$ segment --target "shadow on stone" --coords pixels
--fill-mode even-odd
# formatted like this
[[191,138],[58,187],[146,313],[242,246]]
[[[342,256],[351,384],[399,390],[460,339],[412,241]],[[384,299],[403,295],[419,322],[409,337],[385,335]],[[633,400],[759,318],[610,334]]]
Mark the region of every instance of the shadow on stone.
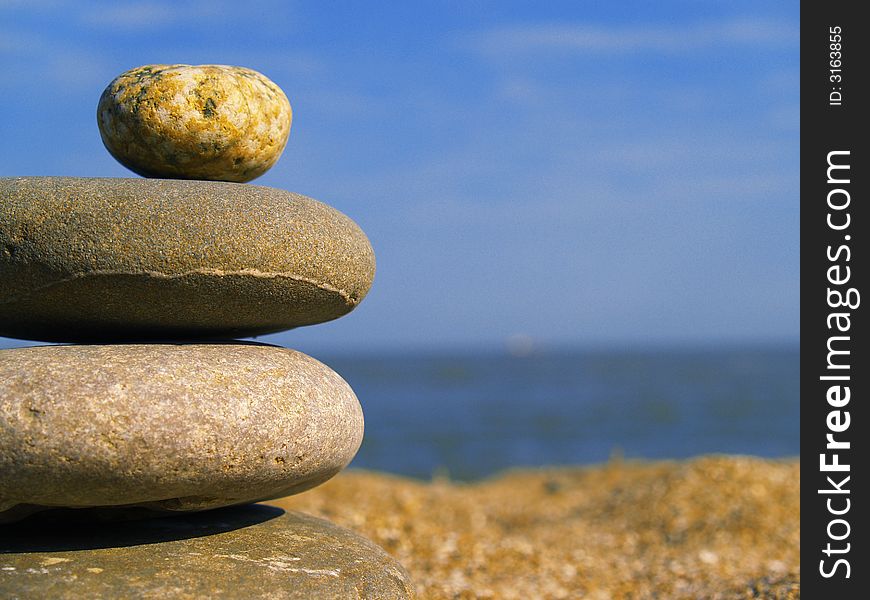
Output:
[[84,598],[201,598],[231,600],[289,600],[367,598],[382,600],[407,600],[415,596],[408,574],[396,560],[375,544],[351,531],[312,516],[262,505],[255,505],[175,517],[56,530],[44,526],[38,535],[22,521],[15,536],[8,536],[9,529],[0,530],[0,598],[50,598],[54,600],[78,600]]
[[[23,521],[7,525],[0,525],[0,554],[28,552],[55,552],[126,547],[202,537],[231,531],[263,523],[283,515],[285,511],[277,507],[255,504],[185,514],[120,522],[103,520],[83,521],[81,511],[86,509],[58,509],[37,513]],[[73,517],[74,522],[69,522],[68,517]]]

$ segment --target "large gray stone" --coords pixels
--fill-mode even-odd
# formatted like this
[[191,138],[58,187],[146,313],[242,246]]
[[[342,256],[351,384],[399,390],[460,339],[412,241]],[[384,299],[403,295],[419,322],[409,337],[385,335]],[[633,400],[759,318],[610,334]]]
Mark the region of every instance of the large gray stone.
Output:
[[178,517],[129,522],[125,527],[98,525],[77,528],[55,525],[42,529],[28,522],[0,529],[0,598],[103,599],[135,598],[150,599],[296,599],[337,600],[360,599],[385,600],[413,598],[413,591],[408,575],[398,562],[370,541],[326,521],[298,513],[287,513],[272,507],[254,505]]
[[351,461],[363,438],[363,415],[353,391],[341,377],[314,359],[292,350],[257,344],[52,346],[0,350],[0,522],[16,520],[32,512],[53,507],[102,507],[101,514],[137,516],[142,510],[191,511],[284,496],[310,488],[332,477]]
[[0,178],[0,336],[51,341],[119,341],[247,337],[335,319],[355,308],[370,289],[375,269],[374,254],[366,236],[354,222],[336,210],[314,200],[277,189],[241,184],[201,181],[43,177]]

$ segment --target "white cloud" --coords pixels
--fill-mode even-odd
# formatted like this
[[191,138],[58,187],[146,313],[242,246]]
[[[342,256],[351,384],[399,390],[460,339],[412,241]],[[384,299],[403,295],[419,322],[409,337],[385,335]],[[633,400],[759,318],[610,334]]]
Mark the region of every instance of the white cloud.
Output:
[[107,26],[128,29],[163,27],[184,22],[193,22],[212,17],[225,17],[227,9],[222,3],[214,1],[210,2],[190,2],[186,3],[158,2],[143,2],[120,3],[110,6],[102,6],[83,13],[82,20],[85,24],[102,27]]
[[17,10],[18,9],[24,9],[28,12],[38,12],[50,9],[56,9],[68,5],[70,2],[63,0],[0,0],[0,10],[5,9]]
[[71,49],[53,56],[46,61],[41,77],[59,84],[66,92],[91,90],[98,97],[102,90],[109,82],[105,73],[111,72],[111,63],[103,56],[98,53],[86,50]]
[[0,69],[7,77],[0,79],[0,90],[21,92],[30,89],[42,89],[47,84],[59,84],[68,93],[74,90],[90,89],[95,86],[101,90],[107,82],[107,70],[110,63],[105,55],[84,45],[64,44],[45,36],[39,32],[22,30],[10,32],[0,29]]
[[164,4],[149,2],[122,4],[110,7],[104,7],[90,11],[83,16],[83,21],[90,25],[130,28],[164,26],[175,22],[183,16],[183,12]]
[[207,26],[227,27],[232,32],[241,26],[254,24],[263,31],[278,28],[283,32],[298,18],[298,11],[294,11],[294,4],[287,0],[246,0],[243,10],[239,8],[239,3],[228,0],[190,0],[183,2],[168,0],[130,0],[126,1],[94,2],[81,7],[74,17],[82,24],[98,29],[116,29],[126,31],[163,29],[168,28]]
[[485,55],[496,55],[554,51],[575,54],[629,54],[643,52],[678,53],[719,46],[755,46],[762,47],[795,44],[799,41],[799,28],[795,24],[759,19],[746,19],[712,23],[703,23],[684,25],[649,25],[630,27],[611,27],[581,23],[573,24],[542,24],[507,27],[474,33],[466,38],[465,43]]
[[46,47],[46,43],[44,37],[34,32],[22,31],[16,31],[0,29],[0,57],[7,54],[14,55],[20,55],[29,53]]

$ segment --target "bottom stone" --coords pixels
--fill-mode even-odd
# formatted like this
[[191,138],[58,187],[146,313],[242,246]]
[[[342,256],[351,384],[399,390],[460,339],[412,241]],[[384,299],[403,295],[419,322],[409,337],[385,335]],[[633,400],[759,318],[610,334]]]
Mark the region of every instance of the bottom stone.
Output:
[[38,518],[0,528],[0,598],[148,598],[293,599],[297,598],[338,599],[355,598],[406,599],[414,596],[407,572],[383,550],[361,536],[320,519],[264,505],[249,505],[181,516],[111,524],[79,524],[63,527],[41,524]]

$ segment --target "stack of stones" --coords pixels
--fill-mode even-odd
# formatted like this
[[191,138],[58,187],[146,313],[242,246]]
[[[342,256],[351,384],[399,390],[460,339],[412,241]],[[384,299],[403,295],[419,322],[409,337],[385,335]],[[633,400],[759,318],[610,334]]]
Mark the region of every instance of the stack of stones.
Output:
[[413,593],[403,568],[369,540],[319,519],[253,503],[301,492],[328,480],[350,462],[362,441],[363,415],[353,391],[334,371],[303,353],[270,345],[230,341],[335,319],[354,309],[368,292],[376,269],[372,248],[359,226],[335,209],[304,196],[245,183],[273,166],[290,135],[291,107],[285,95],[272,81],[249,69],[221,66],[154,65],[126,71],[109,85],[99,101],[98,122],[104,144],[121,163],[148,179],[25,177],[0,179],[0,336],[72,343],[0,350],[0,597],[93,598],[408,598]]

